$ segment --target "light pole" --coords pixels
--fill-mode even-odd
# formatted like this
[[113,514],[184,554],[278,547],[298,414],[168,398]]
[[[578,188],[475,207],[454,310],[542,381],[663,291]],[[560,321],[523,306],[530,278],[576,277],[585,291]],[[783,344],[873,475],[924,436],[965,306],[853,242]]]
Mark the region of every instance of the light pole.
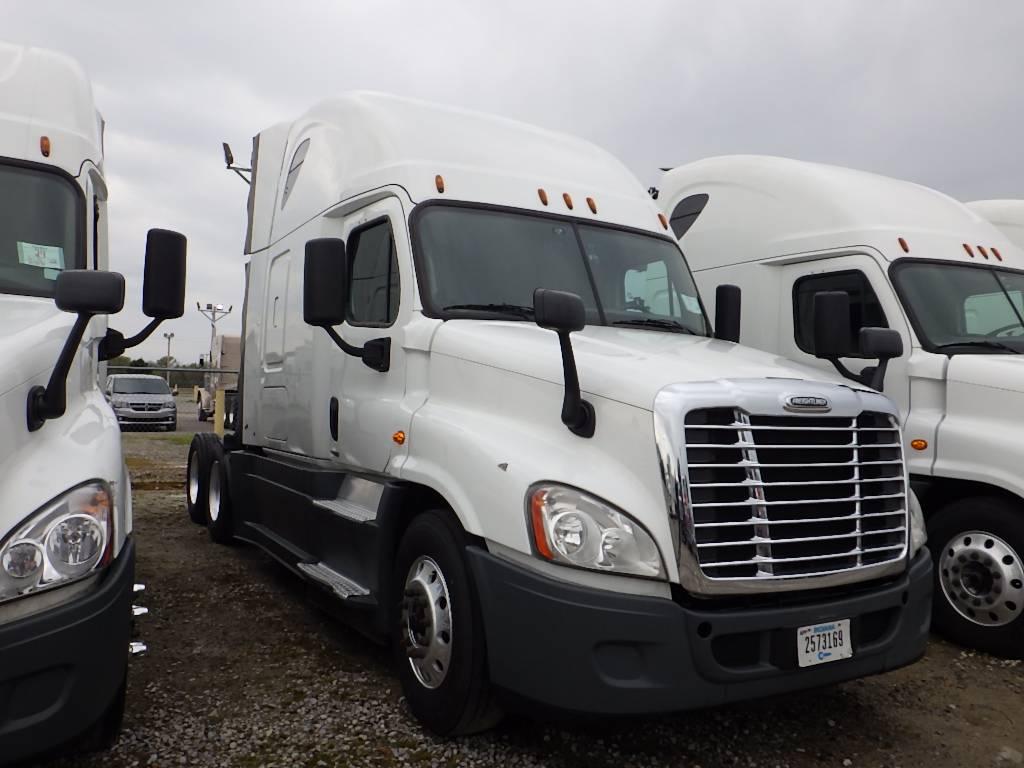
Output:
[[212,362],[212,356],[216,331],[216,322],[232,312],[233,304],[226,309],[222,304],[213,304],[207,303],[204,309],[197,301],[197,309],[206,317],[210,320],[211,326],[211,336],[209,357],[207,361],[207,367],[213,367]]
[[[166,367],[171,367],[171,340],[174,336],[173,332],[166,332],[162,335],[167,341]],[[170,382],[170,371],[166,371],[166,379],[168,386]]]

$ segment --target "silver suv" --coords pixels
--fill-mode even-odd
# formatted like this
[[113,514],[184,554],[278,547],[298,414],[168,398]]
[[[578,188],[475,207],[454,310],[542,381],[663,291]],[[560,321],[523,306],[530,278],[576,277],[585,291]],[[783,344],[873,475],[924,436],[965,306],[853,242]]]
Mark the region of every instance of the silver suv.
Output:
[[169,431],[175,431],[177,427],[177,417],[176,404],[173,394],[164,379],[154,375],[132,374],[117,374],[107,377],[106,394],[122,428],[129,426],[156,428],[162,427]]

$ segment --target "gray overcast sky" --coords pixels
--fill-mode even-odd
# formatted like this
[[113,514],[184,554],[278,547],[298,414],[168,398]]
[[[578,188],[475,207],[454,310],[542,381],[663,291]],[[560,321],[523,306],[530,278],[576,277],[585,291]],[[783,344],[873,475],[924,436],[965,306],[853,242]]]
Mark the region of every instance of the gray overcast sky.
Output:
[[[140,280],[145,231],[154,226],[178,229],[189,237],[187,315],[161,329],[175,332],[172,354],[189,363],[209,347],[209,324],[195,309],[195,301],[234,304],[236,311],[219,326],[228,333],[239,330],[243,288],[245,184],[223,168],[220,143],[227,139],[240,160],[248,160],[251,136],[272,123],[293,118],[317,101],[353,88],[382,90],[493,112],[586,137],[618,155],[647,185],[657,180],[657,168],[724,153],[770,153],[845,165],[921,182],[960,198],[1024,197],[1024,99],[1022,95],[1024,6],[1020,0],[884,2],[634,0],[616,3],[517,0],[406,2],[142,2],[5,0],[0,38],[59,49],[74,55],[91,75],[99,108],[106,118],[112,267],[128,277],[129,299],[113,325],[128,334],[141,327]],[[155,359],[166,349],[159,333],[131,354]]]

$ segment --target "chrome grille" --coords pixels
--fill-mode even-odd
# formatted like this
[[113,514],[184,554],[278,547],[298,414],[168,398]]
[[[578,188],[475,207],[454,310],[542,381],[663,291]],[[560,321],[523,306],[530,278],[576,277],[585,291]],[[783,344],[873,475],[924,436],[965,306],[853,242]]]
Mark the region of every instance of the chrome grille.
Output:
[[733,408],[708,408],[689,411],[684,420],[692,535],[701,571],[710,579],[763,579],[820,576],[893,562],[904,555],[907,542],[906,490],[900,432],[892,415],[866,411],[852,418],[825,416],[760,416]]
[[144,412],[155,412],[169,407],[169,404],[157,402],[134,402],[130,404],[130,408],[135,411]]

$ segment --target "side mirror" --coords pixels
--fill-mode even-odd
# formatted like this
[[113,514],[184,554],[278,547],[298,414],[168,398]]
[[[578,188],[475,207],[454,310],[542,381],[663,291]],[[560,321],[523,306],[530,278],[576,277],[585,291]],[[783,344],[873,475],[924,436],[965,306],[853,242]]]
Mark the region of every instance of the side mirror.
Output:
[[345,319],[348,294],[348,266],[344,240],[334,238],[321,238],[308,241],[305,246],[303,308],[304,319],[307,324],[320,327],[327,327],[341,324]]
[[379,372],[388,372],[390,365],[390,336],[369,340],[360,348],[345,342],[332,327],[345,321],[348,298],[348,262],[344,240],[334,238],[319,238],[307,242],[305,248],[303,291],[303,317],[307,324],[323,328],[339,348],[349,355],[360,358],[365,365]]
[[903,352],[903,345],[902,338],[898,331],[889,328],[865,327],[860,329],[859,340],[861,353],[864,357],[877,358],[880,363],[871,370],[862,372],[862,380],[873,388],[880,391],[884,391],[884,381],[889,360],[902,356]]
[[585,326],[586,316],[582,299],[574,293],[539,288],[534,291],[534,319],[539,327],[557,332],[562,357],[564,384],[564,394],[561,419],[571,432],[582,437],[593,437],[596,425],[596,415],[592,404],[582,398],[570,336],[571,332],[582,330]]
[[813,313],[815,356],[830,361],[849,356],[855,351],[851,346],[852,334],[850,320],[849,297],[846,292],[834,291],[832,292],[818,292],[813,299]]
[[176,232],[160,229],[150,229],[147,235],[143,289],[143,313],[148,317],[160,320],[180,318],[184,312],[187,242],[185,236]]
[[740,338],[741,314],[741,290],[737,285],[723,284],[718,286],[716,290],[715,337],[717,339],[738,343]]
[[31,432],[40,429],[47,420],[62,416],[66,409],[66,383],[72,362],[91,319],[94,315],[116,313],[123,307],[125,288],[124,278],[120,273],[85,270],[69,270],[58,275],[55,287],[55,303],[59,309],[77,314],[77,318],[63,347],[46,386],[34,385],[28,393],[26,408],[27,429]]

